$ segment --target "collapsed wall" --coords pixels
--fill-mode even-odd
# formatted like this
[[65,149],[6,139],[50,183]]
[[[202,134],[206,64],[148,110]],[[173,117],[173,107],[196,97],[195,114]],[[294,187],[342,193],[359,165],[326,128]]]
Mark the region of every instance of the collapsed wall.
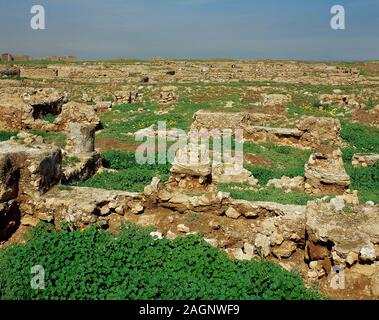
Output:
[[61,165],[62,155],[59,148],[49,145],[33,145],[21,144],[15,140],[0,142],[0,220],[2,221],[0,231],[0,241],[5,240],[12,234],[25,216],[20,204],[24,201],[30,201],[46,192],[55,185],[59,183],[61,174]]
[[[73,122],[81,122],[91,124],[100,129],[100,120],[93,106],[85,104],[73,102],[67,102],[67,94],[58,91],[52,88],[37,89],[29,88],[14,88],[0,91],[0,130],[16,131],[21,130],[65,131],[68,123]],[[47,115],[54,116],[53,121],[47,121],[43,118]]]
[[65,93],[61,93],[51,88],[40,89],[26,88],[21,89],[15,88],[14,89],[0,92],[0,129],[12,131],[30,129],[39,129],[45,125],[46,127],[46,122],[40,119],[47,114],[57,115],[61,113],[62,107],[65,102],[67,102],[67,96]]
[[314,148],[324,143],[339,146],[342,142],[340,136],[341,125],[339,119],[324,117],[315,117],[311,116],[303,117],[299,122],[296,128],[280,128],[257,125],[255,124],[261,120],[255,113],[239,112],[212,112],[200,110],[194,114],[193,118],[192,129],[205,129],[209,130],[217,129],[221,130],[226,129],[231,129],[233,130],[240,129],[244,130],[244,138],[249,141],[256,142],[268,142],[310,148]]
[[328,146],[324,145],[315,150],[317,151],[311,155],[309,160],[305,167],[305,190],[307,193],[320,194],[342,194],[347,191],[351,181],[350,177],[345,170],[341,150]]

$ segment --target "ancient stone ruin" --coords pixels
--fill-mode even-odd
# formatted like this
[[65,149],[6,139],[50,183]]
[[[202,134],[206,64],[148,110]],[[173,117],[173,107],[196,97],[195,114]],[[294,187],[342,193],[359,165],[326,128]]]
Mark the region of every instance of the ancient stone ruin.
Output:
[[345,169],[343,164],[342,153],[340,149],[334,149],[331,147],[325,145],[315,150],[317,151],[313,154],[312,154],[308,162],[305,166],[305,191],[310,193],[319,194],[342,194],[347,191],[350,184],[350,178]]

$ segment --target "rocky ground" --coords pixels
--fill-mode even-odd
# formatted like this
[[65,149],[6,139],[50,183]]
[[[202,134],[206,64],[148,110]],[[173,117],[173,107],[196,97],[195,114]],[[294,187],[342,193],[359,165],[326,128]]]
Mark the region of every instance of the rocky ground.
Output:
[[[41,221],[54,223],[58,229],[61,222],[71,223],[80,229],[95,224],[117,231],[122,222],[128,221],[144,226],[154,225],[154,236],[171,238],[201,232],[208,243],[219,248],[235,259],[269,259],[301,275],[307,284],[316,286],[335,299],[379,299],[379,63],[311,63],[263,61],[124,61],[103,62],[12,62],[0,64],[0,147],[0,239],[2,247],[22,240],[26,231]],[[140,166],[128,158],[138,147],[135,136],[142,133],[154,139],[164,134],[168,148],[178,135],[179,129],[186,131],[202,129],[241,129],[243,133],[244,167],[236,174],[231,163],[217,163],[212,158],[198,166],[182,163],[180,155],[193,153],[187,148],[181,149],[172,165]],[[157,121],[166,121],[167,131],[162,133]]]

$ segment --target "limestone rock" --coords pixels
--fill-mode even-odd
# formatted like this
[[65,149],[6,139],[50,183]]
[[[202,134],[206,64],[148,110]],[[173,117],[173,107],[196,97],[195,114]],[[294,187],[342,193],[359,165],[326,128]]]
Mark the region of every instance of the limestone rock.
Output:
[[303,192],[304,190],[304,178],[302,177],[289,178],[289,177],[284,176],[280,179],[272,179],[268,181],[267,186],[272,186],[276,188],[280,188],[285,190],[287,192]]
[[87,153],[94,152],[95,148],[95,128],[92,124],[84,123],[71,122],[66,125],[68,130],[67,137],[66,149],[69,153],[74,154]]
[[379,160],[379,154],[354,154],[352,158],[352,165],[355,167],[366,167],[375,165]]
[[270,239],[266,236],[262,234],[258,234],[256,237],[255,242],[255,247],[258,252],[258,254],[264,256],[262,257],[267,257],[270,253],[271,252],[270,247]]
[[347,190],[350,183],[350,178],[345,169],[343,164],[342,153],[340,149],[331,149],[326,147],[318,149],[316,153],[312,154],[308,162],[305,166],[305,190],[310,193],[321,194],[334,194],[332,193],[342,194]]
[[288,258],[295,252],[297,247],[296,244],[292,241],[284,241],[280,246],[272,248],[272,252],[275,257],[280,258]]
[[302,145],[317,148],[325,142],[327,142],[331,145],[338,146],[341,144],[341,140],[340,135],[341,125],[339,120],[335,118],[319,117],[315,117],[311,116],[309,117],[304,117],[298,125],[298,129],[304,132],[302,135],[300,140]]
[[241,215],[241,213],[240,213],[232,207],[229,207],[225,213],[227,217],[234,219],[238,219]]
[[62,105],[62,111],[56,119],[54,123],[62,130],[65,130],[68,124],[76,122],[77,123],[83,123],[92,125],[96,128],[100,126],[100,120],[92,106],[86,104],[74,102],[70,102]]
[[179,224],[177,227],[177,230],[180,232],[185,233],[189,233],[190,231],[189,227],[187,227],[187,226],[183,224]]

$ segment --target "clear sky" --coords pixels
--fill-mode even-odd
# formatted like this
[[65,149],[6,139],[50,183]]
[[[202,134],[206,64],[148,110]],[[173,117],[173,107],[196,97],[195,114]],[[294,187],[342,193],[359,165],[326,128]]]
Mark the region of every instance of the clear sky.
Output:
[[[0,52],[27,54],[37,57],[48,55],[74,55],[84,59],[138,58],[144,59],[159,56],[163,58],[224,58],[322,60],[360,60],[379,59],[379,0],[0,0]],[[346,12],[346,30],[332,30],[330,26],[331,13],[330,8],[336,4],[344,5]],[[31,8],[35,4],[44,5],[46,12],[46,30],[32,30],[30,26]]]

